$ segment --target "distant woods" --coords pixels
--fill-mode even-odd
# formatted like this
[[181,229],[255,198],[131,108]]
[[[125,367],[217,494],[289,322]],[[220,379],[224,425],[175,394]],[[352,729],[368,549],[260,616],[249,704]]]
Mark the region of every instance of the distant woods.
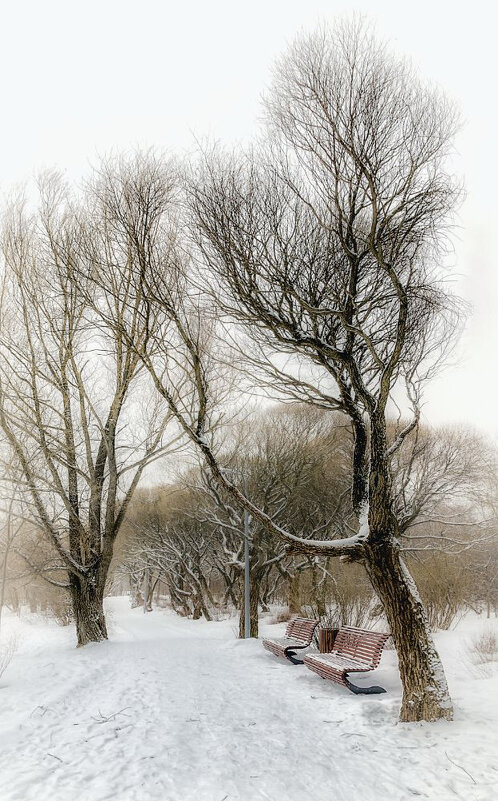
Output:
[[[498,612],[498,574],[494,555],[497,544],[495,467],[497,455],[477,435],[463,429],[423,427],[395,468],[396,503],[403,518],[402,550],[417,581],[432,629],[449,628],[470,609],[494,617]],[[156,607],[172,607],[178,614],[211,620],[233,613],[239,614],[243,633],[243,523],[241,510],[213,486],[209,473],[199,467],[187,469],[173,482],[136,490],[118,535],[107,583],[107,592],[130,594],[131,604],[149,611]],[[302,536],[329,538],[356,526],[351,504],[349,467],[354,438],[342,419],[305,405],[276,407],[255,414],[231,429],[231,440],[223,461],[240,477],[245,476],[249,497],[271,513],[277,523]],[[283,618],[298,613],[318,616],[332,625],[367,625],[376,621],[382,612],[362,566],[349,565],[346,570],[331,558],[291,554],[283,542],[251,522],[251,632],[256,637],[261,614],[275,608]],[[22,605],[47,612],[66,625],[73,620],[69,592],[45,580],[59,578],[63,568],[40,530],[10,513],[1,531],[3,603],[15,611]]]
[[[396,501],[405,518],[401,540],[402,551],[417,580],[432,628],[448,628],[469,609],[495,615],[498,610],[498,577],[492,556],[496,541],[494,466],[496,457],[477,436],[461,429],[420,429],[417,451],[395,469]],[[116,546],[113,579],[115,590],[131,592],[133,604],[147,609],[169,603],[179,614],[212,619],[237,611],[243,624],[243,522],[240,510],[212,484],[209,472],[193,468],[178,482],[137,492]],[[276,523],[299,536],[328,539],[356,527],[351,501],[349,470],[354,438],[342,419],[305,406],[275,408],[254,417],[249,435],[244,426],[232,449],[226,452],[225,463],[245,476],[249,498],[270,513]],[[336,625],[365,625],[383,614],[362,566],[344,568],[329,557],[294,556],[279,538],[269,535],[263,526],[251,523],[251,550],[252,634],[257,637],[259,615],[276,606],[289,615],[300,613],[321,617]]]

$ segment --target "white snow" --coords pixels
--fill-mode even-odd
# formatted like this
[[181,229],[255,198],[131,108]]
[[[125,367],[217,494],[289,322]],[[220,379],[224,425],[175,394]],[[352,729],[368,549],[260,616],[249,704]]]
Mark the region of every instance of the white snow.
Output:
[[[339,686],[323,680],[304,667],[286,663],[264,650],[260,641],[236,641],[236,620],[209,623],[182,619],[169,612],[130,610],[128,598],[109,599],[111,641],[75,650],[74,633],[32,615],[20,620],[7,616],[5,628],[18,633],[19,649],[0,682],[1,720],[0,747],[0,799],[4,801],[267,801],[407,801],[413,797],[435,801],[494,801],[498,796],[498,665],[482,671],[472,666],[465,647],[473,634],[491,624],[475,616],[461,622],[456,631],[439,633],[435,638],[446,668],[455,708],[454,723],[396,725],[401,693],[393,651],[385,651],[379,669],[354,681],[384,685],[389,692],[375,696],[355,696]],[[280,635],[286,626],[265,626],[262,634]]]
[[359,540],[364,541],[368,539],[370,533],[369,524],[369,503],[368,498],[362,504],[359,516],[359,521],[360,525],[358,535]]

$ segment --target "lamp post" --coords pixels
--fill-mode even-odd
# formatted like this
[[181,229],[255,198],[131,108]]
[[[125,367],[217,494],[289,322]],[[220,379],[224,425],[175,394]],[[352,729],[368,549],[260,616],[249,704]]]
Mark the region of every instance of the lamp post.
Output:
[[[247,509],[244,508],[244,536],[245,544],[244,553],[245,557],[244,574],[244,638],[251,638],[250,603],[250,546],[249,517]],[[247,477],[244,472],[244,494],[247,499]]]

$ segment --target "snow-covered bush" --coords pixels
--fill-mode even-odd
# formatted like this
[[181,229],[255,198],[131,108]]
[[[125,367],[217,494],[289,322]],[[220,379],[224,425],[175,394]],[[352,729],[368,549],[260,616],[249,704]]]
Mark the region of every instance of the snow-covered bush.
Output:
[[290,621],[293,616],[294,616],[289,610],[284,608],[275,614],[268,622],[272,624],[277,624],[286,622]]
[[479,635],[474,638],[471,644],[471,654],[475,663],[480,664],[494,662],[498,662],[498,634],[495,629],[489,628],[484,631]]
[[64,590],[57,590],[59,591],[47,593],[45,599],[45,606],[44,613],[46,617],[54,620],[58,625],[67,626],[74,622],[74,615],[70,596],[68,592]]
[[464,561],[454,554],[439,553],[432,551],[426,558],[414,564],[410,563],[410,567],[412,571],[426,610],[431,630],[448,630],[464,615],[468,608],[468,600],[471,595],[473,579]]

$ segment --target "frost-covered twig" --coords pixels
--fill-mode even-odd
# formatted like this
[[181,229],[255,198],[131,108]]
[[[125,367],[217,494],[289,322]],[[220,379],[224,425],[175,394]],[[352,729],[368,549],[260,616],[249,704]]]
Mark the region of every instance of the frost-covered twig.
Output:
[[[91,716],[94,721],[99,724],[106,723],[114,720],[117,716],[125,713],[125,710],[129,709],[129,707],[126,707],[108,716],[103,715],[99,709],[99,717]],[[128,714],[124,716],[129,716]]]
[[452,760],[449,756],[445,750],[445,754],[450,763],[456,767],[464,771],[470,778],[472,780],[474,784],[478,784],[474,778],[463,766],[459,765]]

